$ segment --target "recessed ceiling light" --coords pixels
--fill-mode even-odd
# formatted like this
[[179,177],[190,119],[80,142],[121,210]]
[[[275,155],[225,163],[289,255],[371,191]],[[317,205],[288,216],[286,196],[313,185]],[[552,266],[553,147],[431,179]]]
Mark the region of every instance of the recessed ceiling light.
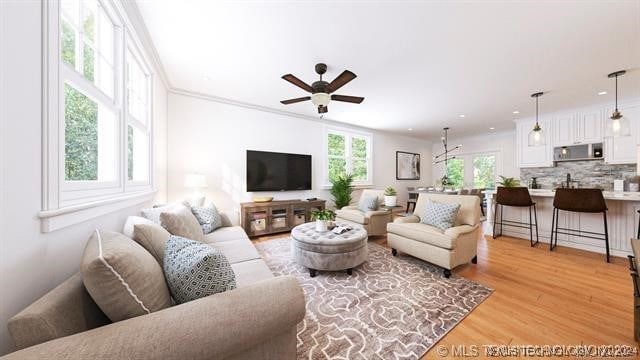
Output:
[[208,81],[212,80],[209,78],[211,77],[206,76],[203,76],[203,80]]
[[406,129],[409,131],[413,131],[413,129],[411,128]]
[[461,118],[465,118],[466,115],[464,114],[460,114],[459,117]]
[[491,127],[488,129],[492,130],[495,130],[495,127]]
[[513,111],[513,114],[517,114],[521,113],[517,110]]
[[607,91],[601,91],[596,94],[600,95],[606,95],[607,93]]

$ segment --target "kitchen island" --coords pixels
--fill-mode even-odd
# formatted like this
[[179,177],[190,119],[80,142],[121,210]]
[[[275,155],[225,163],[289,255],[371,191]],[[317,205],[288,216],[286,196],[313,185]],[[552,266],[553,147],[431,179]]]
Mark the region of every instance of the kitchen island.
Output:
[[[638,229],[638,210],[640,210],[640,192],[623,192],[603,191],[608,209],[607,215],[609,232],[609,240],[611,255],[618,256],[626,256],[632,254],[630,239],[636,237]],[[532,199],[536,203],[540,244],[537,246],[548,246],[551,235],[554,190],[529,189]],[[582,231],[603,232],[602,214],[577,213],[561,211],[559,217],[559,226],[578,229]],[[576,248],[605,254],[605,244],[603,240],[592,239],[574,235],[558,235],[558,245]],[[486,190],[485,194],[487,207],[485,229],[485,235],[493,236],[493,227],[495,190]],[[503,213],[505,220],[528,222],[529,218],[528,208],[505,207]],[[505,235],[529,240],[529,230],[515,227],[504,226],[502,234]]]

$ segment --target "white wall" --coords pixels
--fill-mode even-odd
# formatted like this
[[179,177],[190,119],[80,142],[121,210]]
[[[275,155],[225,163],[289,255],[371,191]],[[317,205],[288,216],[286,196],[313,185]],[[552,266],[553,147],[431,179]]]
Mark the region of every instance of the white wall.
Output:
[[[246,192],[245,176],[246,150],[257,150],[311,154],[313,165],[313,190],[309,191],[271,193],[278,199],[302,199],[310,197],[331,199],[327,190],[322,189],[324,133],[326,125],[319,121],[310,120],[241,107],[175,93],[169,93],[169,184],[169,201],[179,200],[190,195],[190,191],[183,187],[184,175],[191,172],[199,172],[206,175],[209,187],[206,191],[207,198],[213,200],[221,209],[238,211],[240,202],[251,201],[252,194]],[[395,154],[397,150],[420,153],[422,162],[422,178],[425,183],[431,180],[431,142],[393,135],[361,128],[353,128],[373,134],[373,188],[383,188],[389,184],[399,190],[399,201],[404,201],[407,196],[404,188],[417,185],[421,181],[399,181],[395,179]]]
[[[78,270],[80,257],[90,233],[96,228],[108,230],[120,230],[127,216],[136,213],[141,205],[114,213],[54,232],[45,234],[41,233],[37,214],[41,209],[41,37],[41,3],[37,1],[0,1],[0,290],[0,355],[12,351],[13,346],[6,327],[8,319],[63,281]],[[166,90],[159,80],[156,85],[155,114],[157,123],[155,128],[156,148],[155,160],[157,171],[155,178],[159,190],[157,201],[164,201],[166,197]]]
[[[516,143],[515,130],[509,131],[495,132],[467,137],[456,138],[449,135],[449,147],[462,144],[461,149],[454,152],[452,155],[461,156],[480,153],[492,152],[496,152],[500,155],[496,165],[496,175],[519,178],[519,170],[516,164]],[[444,174],[444,163],[433,165],[432,174],[432,183],[436,183]],[[441,142],[434,142],[432,150],[435,156],[443,152],[443,146]]]

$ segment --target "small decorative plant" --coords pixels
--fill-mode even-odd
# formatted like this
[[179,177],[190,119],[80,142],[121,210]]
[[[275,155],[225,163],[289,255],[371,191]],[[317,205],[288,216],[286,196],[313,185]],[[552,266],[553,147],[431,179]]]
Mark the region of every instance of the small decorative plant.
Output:
[[334,203],[336,208],[339,209],[350,204],[352,200],[353,185],[352,184],[355,177],[351,174],[343,174],[345,175],[340,175],[335,178],[331,180],[332,187],[330,191],[331,194],[334,198]]
[[397,195],[397,191],[391,186],[387,186],[384,191],[384,195],[387,196],[395,196]]
[[501,175],[500,178],[503,180],[497,184],[503,187],[516,187],[520,185],[519,180],[516,179],[512,177],[506,177]]
[[384,198],[385,206],[391,207],[396,206],[397,200],[397,191],[391,186],[387,186],[384,191]]
[[326,209],[322,210],[315,210],[311,212],[311,219],[314,220],[327,221],[331,221],[335,220],[335,216],[336,216],[335,212],[329,209]]

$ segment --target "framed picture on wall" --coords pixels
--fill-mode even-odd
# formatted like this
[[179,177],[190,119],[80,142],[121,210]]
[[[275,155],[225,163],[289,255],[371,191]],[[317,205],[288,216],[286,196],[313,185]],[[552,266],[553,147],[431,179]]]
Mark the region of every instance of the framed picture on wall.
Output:
[[396,151],[396,180],[420,180],[420,154],[400,151]]

